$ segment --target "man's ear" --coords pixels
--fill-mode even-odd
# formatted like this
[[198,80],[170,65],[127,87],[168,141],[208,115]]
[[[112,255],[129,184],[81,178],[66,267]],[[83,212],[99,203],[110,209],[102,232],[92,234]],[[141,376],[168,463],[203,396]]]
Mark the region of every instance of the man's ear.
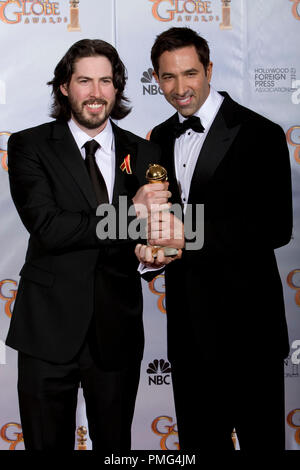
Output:
[[152,74],[157,83],[159,84],[159,78],[156,72],[154,71],[153,70]]
[[67,84],[62,84],[61,86],[60,84],[60,89],[61,93],[65,96],[68,96],[68,89]]
[[209,64],[206,70],[206,74],[208,82],[209,83],[210,83],[212,76],[213,67],[213,63],[211,62],[209,62]]

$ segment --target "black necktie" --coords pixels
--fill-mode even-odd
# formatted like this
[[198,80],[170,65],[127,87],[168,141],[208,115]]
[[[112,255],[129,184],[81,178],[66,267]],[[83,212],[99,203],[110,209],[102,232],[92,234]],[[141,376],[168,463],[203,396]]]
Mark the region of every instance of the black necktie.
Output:
[[178,122],[174,124],[173,131],[176,138],[182,135],[188,129],[192,129],[193,131],[201,133],[204,132],[204,128],[201,123],[200,118],[196,116],[191,116],[182,123]]
[[83,147],[85,148],[86,154],[85,163],[92,182],[98,204],[107,203],[109,202],[109,198],[104,178],[96,162],[95,153],[100,146],[100,144],[94,140],[90,140],[85,143]]

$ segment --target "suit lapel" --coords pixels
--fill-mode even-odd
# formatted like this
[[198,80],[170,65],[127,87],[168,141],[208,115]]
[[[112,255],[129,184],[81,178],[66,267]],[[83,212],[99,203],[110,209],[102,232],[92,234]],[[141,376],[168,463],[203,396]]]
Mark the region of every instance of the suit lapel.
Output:
[[188,202],[192,203],[195,199],[199,200],[199,194],[204,195],[207,186],[217,168],[220,164],[237,134],[240,128],[240,124],[232,121],[232,114],[235,111],[230,109],[234,103],[226,93],[225,98],[217,114],[205,140],[199,155],[192,178]]
[[174,203],[178,203],[182,204],[179,187],[178,186],[175,167],[175,155],[174,153],[175,137],[173,137],[173,129],[174,123],[178,122],[178,115],[176,112],[169,120],[165,130],[164,135],[163,141],[159,142],[163,150],[162,155],[161,161],[162,165],[166,168],[168,174],[169,188],[172,193],[171,202]]
[[[92,185],[88,174],[85,167],[84,161],[67,123],[59,122],[53,122],[53,130],[50,139],[50,144],[54,150],[55,154],[59,160],[67,169],[92,208],[96,207],[97,203]],[[130,141],[127,133],[111,122],[115,139],[115,178],[113,194],[113,203],[118,203],[118,196],[124,194],[134,195],[136,191],[136,181],[135,172],[137,151],[136,144]],[[120,167],[127,155],[130,155],[130,164],[132,172],[128,174],[125,169],[123,172]]]
[[53,130],[52,135],[50,138],[50,143],[52,146],[58,159],[66,168],[72,176],[81,191],[89,203],[91,207],[95,208],[97,204],[93,188],[92,187],[90,178],[85,167],[84,161],[67,123],[59,122],[53,122]]
[[[115,177],[113,193],[113,204],[117,204],[119,195],[129,195],[131,198],[136,193],[136,168],[137,150],[137,146],[135,142],[130,141],[128,133],[111,122],[115,140]],[[121,167],[125,159],[129,155],[128,159],[130,164],[130,169],[124,168],[122,171]]]

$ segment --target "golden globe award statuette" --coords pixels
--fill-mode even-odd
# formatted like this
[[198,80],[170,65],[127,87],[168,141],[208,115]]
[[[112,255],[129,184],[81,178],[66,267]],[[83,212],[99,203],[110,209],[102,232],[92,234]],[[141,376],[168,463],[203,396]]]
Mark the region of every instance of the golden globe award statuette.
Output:
[[[162,166],[157,164],[149,164],[148,170],[146,172],[146,178],[147,182],[151,184],[160,182],[164,182],[168,180],[167,173],[166,169]],[[176,248],[168,247],[164,247],[163,248],[165,256],[175,256],[178,254],[178,250]],[[158,246],[152,246],[152,254],[154,258],[157,256],[157,251],[162,247]]]
[[70,23],[67,27],[68,31],[81,31],[81,29],[79,23],[79,0],[71,0],[70,3]]
[[230,16],[230,6],[231,0],[222,0],[222,22],[220,25],[220,29],[225,30],[227,29],[228,30],[232,29],[231,21]]
[[77,435],[79,436],[77,440],[78,440],[78,445],[77,449],[80,450],[87,450],[87,446],[86,443],[87,439],[86,438],[87,430],[85,426],[79,426],[77,430]]

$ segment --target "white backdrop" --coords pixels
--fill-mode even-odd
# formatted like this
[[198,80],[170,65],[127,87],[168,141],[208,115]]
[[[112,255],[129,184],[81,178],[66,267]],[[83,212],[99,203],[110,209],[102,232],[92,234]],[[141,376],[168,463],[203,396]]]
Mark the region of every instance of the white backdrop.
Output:
[[[19,280],[19,272],[24,259],[28,236],[19,219],[10,197],[6,161],[7,140],[10,133],[49,121],[50,95],[46,82],[52,78],[54,68],[71,44],[82,38],[101,38],[115,45],[128,70],[127,96],[132,100],[133,112],[118,125],[144,137],[153,126],[173,113],[151,76],[150,50],[157,34],[172,26],[191,26],[208,40],[214,65],[212,83],[215,88],[228,91],[234,99],[280,124],[286,132],[290,153],[293,176],[294,208],[294,231],[292,241],[276,253],[283,282],[291,347],[291,353],[286,362],[286,449],[300,450],[300,335],[300,109],[300,0],[213,0],[209,1],[185,0],[82,0],[78,2],[65,0],[0,0],[0,33],[1,55],[0,82],[0,207],[1,211],[0,250],[0,449],[23,449],[16,390],[16,352],[4,346],[11,312]],[[164,279],[161,275],[151,284],[143,283],[146,345],[133,428],[133,449],[176,449],[178,441],[170,375],[166,353],[166,318],[164,306]],[[276,347],[275,338],[266,338],[266,354],[259,365],[268,375],[268,362],[272,360],[272,349]],[[84,403],[80,393],[77,420],[78,426],[86,424]],[[262,415],[258,428],[258,439],[263,443],[263,434],[270,431]],[[273,155],[265,155],[271,166]],[[216,429],[215,441],[218,446]]]

